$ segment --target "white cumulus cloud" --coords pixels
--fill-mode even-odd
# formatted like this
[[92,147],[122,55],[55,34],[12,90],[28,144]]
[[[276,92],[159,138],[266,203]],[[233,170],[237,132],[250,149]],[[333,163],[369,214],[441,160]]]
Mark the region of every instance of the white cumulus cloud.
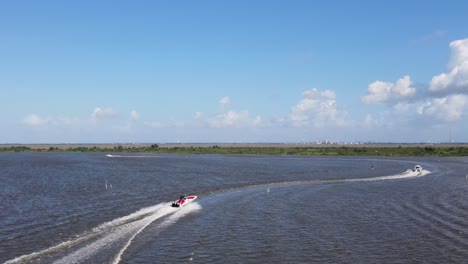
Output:
[[203,114],[202,112],[195,112],[194,117],[195,120],[200,120],[202,118]]
[[300,127],[310,126],[311,125],[317,127],[322,127],[326,125],[333,125],[342,126],[348,123],[347,122],[344,117],[347,113],[337,110],[336,97],[334,91],[326,90],[321,92],[314,88],[303,93],[303,97],[297,105],[293,107],[290,116],[290,121],[293,126]]
[[450,61],[448,65],[448,71],[439,75],[433,77],[430,83],[429,89],[431,92],[438,93],[446,94],[455,93],[468,93],[468,38],[461,40],[457,40],[450,43],[451,55]]
[[139,117],[138,113],[134,110],[133,109],[130,113],[130,117],[131,121],[135,121],[139,119]]
[[363,126],[367,128],[370,128],[383,127],[388,124],[382,116],[379,116],[377,117],[371,114],[367,114],[363,122]]
[[23,124],[25,124],[31,126],[40,126],[44,125],[48,123],[48,120],[40,117],[39,116],[35,114],[31,114],[23,119]]
[[230,98],[227,96],[223,97],[222,99],[220,99],[219,103],[222,109],[226,108],[224,107],[230,104]]
[[258,116],[252,117],[248,111],[242,111],[238,112],[232,111],[228,111],[228,112],[221,114],[207,120],[208,126],[215,128],[232,128],[251,127],[255,127],[261,125],[261,117],[257,115]]
[[361,97],[362,102],[366,104],[379,104],[397,102],[402,100],[406,100],[410,99],[414,96],[416,92],[415,88],[411,87],[412,81],[408,75],[400,79],[395,83],[376,81],[372,83],[368,86],[368,95]]
[[440,98],[436,98],[431,101],[426,102],[426,103],[418,108],[418,113],[427,117],[433,118],[438,121],[445,122],[453,122],[461,120],[467,114],[468,106],[468,95],[463,95],[458,94],[454,95],[450,95],[446,97]]
[[115,114],[112,108],[107,108],[103,109],[97,106],[91,115],[92,120],[96,122],[101,119],[111,117],[115,115]]

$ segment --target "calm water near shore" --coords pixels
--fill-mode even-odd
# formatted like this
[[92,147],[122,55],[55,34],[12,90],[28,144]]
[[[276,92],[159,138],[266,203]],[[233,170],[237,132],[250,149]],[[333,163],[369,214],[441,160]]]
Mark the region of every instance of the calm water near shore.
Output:
[[[261,156],[251,155],[174,155],[120,154],[109,157],[101,153],[0,153],[0,263],[267,263],[466,263],[468,255],[468,182],[465,177],[468,173],[468,158],[400,158]],[[403,175],[417,163],[432,173],[420,177],[402,178],[384,178],[380,176]],[[181,194],[198,195],[196,202],[175,210],[169,204]]]

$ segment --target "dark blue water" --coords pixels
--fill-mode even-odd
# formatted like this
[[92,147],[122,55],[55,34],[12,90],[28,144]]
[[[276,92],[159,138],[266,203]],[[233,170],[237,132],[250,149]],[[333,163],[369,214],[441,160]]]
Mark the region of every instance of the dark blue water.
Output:
[[[113,157],[91,153],[0,153],[0,262],[17,263],[269,263],[465,263],[468,258],[468,181],[464,178],[468,171],[467,158],[376,158],[189,155],[128,155]],[[169,204],[181,194],[198,195],[196,202],[175,210]],[[412,175],[405,171],[420,163],[430,174],[418,177],[400,178]]]

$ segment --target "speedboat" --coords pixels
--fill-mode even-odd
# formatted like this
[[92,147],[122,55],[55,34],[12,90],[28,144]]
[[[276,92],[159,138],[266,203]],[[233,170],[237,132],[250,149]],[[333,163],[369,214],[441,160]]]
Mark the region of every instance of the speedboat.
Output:
[[422,166],[418,165],[416,165],[413,170],[413,172],[418,172],[418,173],[422,172]]
[[173,202],[171,206],[174,207],[180,207],[185,205],[193,201],[198,197],[196,196],[187,196],[182,195],[180,198]]

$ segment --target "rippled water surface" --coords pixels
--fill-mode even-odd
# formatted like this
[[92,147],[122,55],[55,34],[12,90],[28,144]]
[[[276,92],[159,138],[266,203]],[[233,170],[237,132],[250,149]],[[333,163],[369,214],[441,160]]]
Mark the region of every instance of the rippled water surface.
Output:
[[[0,153],[0,262],[15,263],[465,263],[468,258],[468,158],[410,158],[322,157],[191,155],[152,155],[132,154],[109,157],[103,154],[87,153]],[[177,210],[169,204],[181,194],[198,195],[198,200]],[[416,176],[407,170],[420,163],[430,174]]]

